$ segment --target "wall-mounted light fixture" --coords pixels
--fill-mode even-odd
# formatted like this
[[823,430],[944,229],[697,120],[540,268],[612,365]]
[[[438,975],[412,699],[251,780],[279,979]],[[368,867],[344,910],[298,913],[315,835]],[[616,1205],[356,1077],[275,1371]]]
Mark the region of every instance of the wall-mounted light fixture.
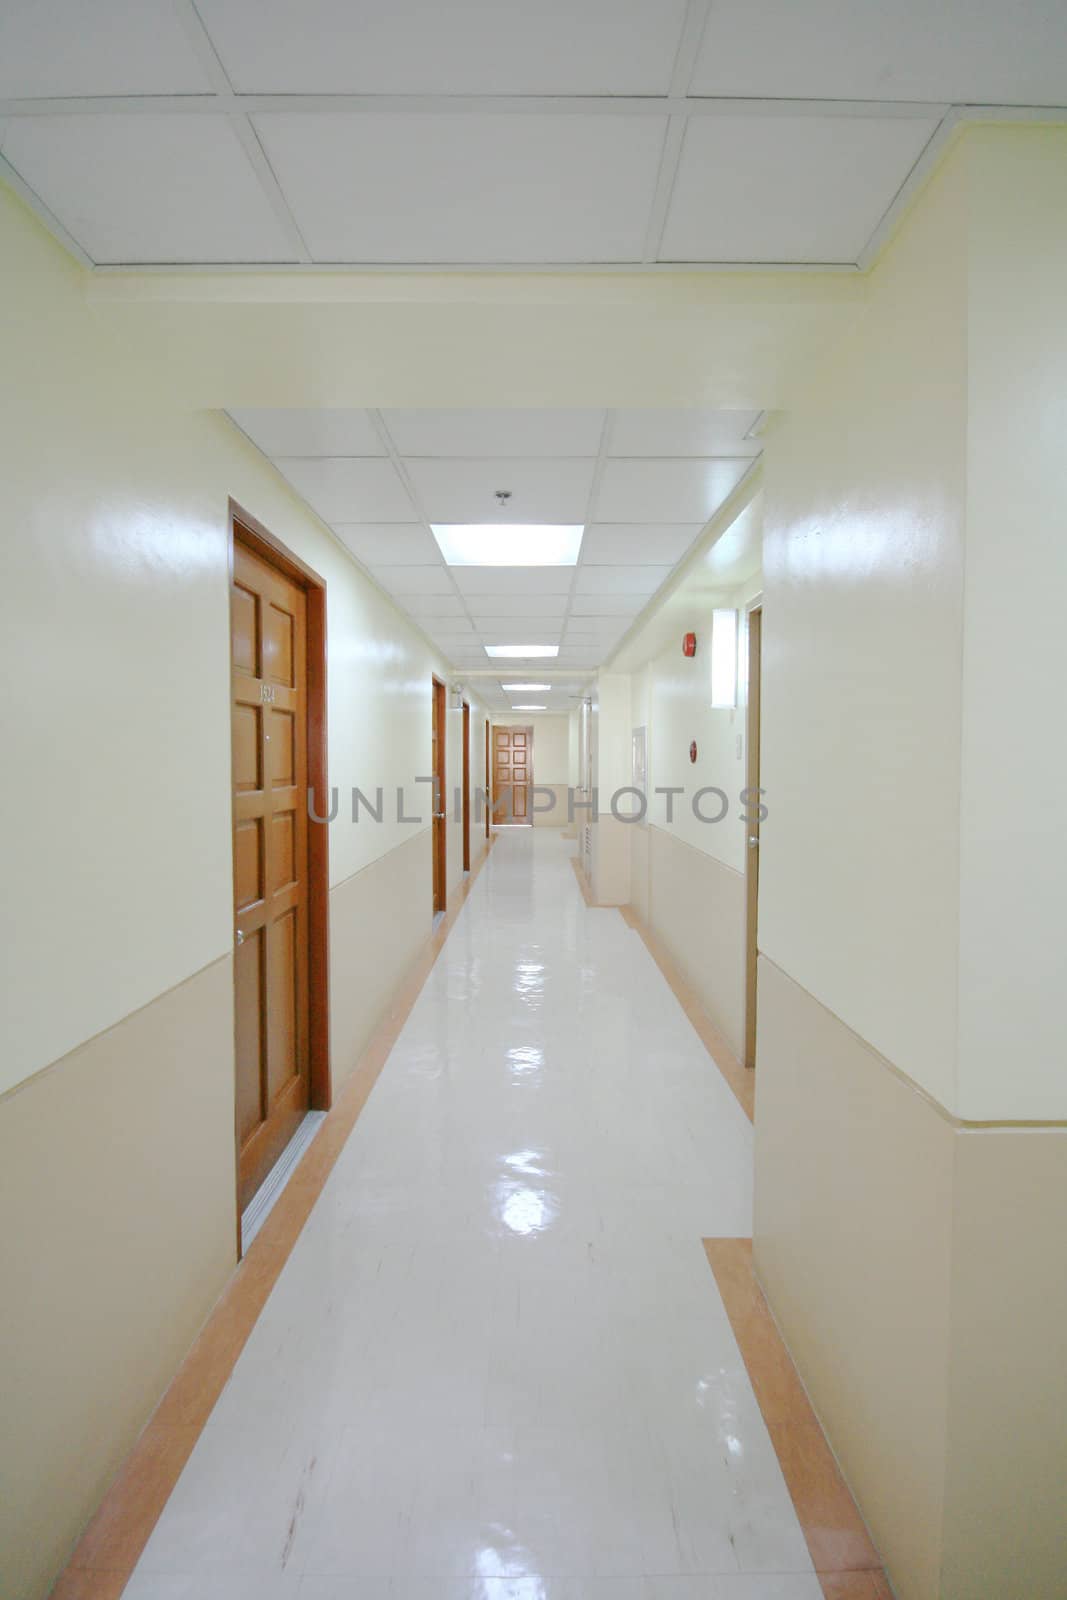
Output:
[[737,703],[738,613],[735,609],[716,609],[712,613],[711,664],[711,705],[716,708],[735,708]]

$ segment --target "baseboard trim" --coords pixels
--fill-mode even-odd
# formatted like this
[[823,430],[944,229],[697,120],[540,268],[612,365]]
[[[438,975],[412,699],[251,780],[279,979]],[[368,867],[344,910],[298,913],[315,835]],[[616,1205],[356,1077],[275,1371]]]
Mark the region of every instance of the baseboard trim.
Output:
[[826,1600],[893,1600],[884,1568],[760,1288],[754,1271],[751,1239],[704,1239],[704,1248],[776,1454]]

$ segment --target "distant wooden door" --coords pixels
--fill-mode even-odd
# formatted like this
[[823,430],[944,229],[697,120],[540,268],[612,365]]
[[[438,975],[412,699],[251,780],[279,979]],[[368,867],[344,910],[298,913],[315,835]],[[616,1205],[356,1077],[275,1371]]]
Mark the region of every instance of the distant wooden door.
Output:
[[760,827],[759,819],[760,749],[761,640],[762,611],[757,607],[748,614],[748,668],[747,751],[746,785],[752,797],[745,814],[753,819],[747,823],[746,852],[746,982],[744,1059],[746,1067],[754,1068],[756,1062],[758,935],[757,923],[758,905]]
[[463,839],[463,870],[469,872],[471,864],[471,797],[470,774],[470,705],[464,701],[462,709],[462,733],[463,743],[462,766],[462,817]]
[[497,727],[493,729],[494,749],[494,775],[493,779],[494,817],[498,823],[531,825],[530,790],[532,783],[532,728],[509,728]]
[[446,794],[445,747],[446,728],[445,685],[434,677],[432,687],[432,772],[434,776],[433,795],[432,845],[433,863],[433,913],[444,912],[446,905]]
[[235,538],[231,608],[235,938],[236,1106],[239,1208],[247,1205],[300,1123],[310,1104],[309,932],[307,774],[307,709],[306,597],[303,589]]
[[484,819],[485,837],[490,838],[491,822],[491,805],[489,797],[491,790],[490,724],[487,718],[485,725],[484,740],[484,793],[485,815]]

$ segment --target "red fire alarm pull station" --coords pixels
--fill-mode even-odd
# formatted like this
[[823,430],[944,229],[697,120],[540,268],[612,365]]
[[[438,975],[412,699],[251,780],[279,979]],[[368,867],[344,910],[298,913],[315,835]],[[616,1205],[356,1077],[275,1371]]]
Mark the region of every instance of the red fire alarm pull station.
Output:
[[698,755],[698,748],[695,740],[691,742],[689,749],[689,756],[691,763],[696,763]]
[[683,638],[683,655],[690,658],[695,656],[696,650],[696,636],[694,632],[687,632]]

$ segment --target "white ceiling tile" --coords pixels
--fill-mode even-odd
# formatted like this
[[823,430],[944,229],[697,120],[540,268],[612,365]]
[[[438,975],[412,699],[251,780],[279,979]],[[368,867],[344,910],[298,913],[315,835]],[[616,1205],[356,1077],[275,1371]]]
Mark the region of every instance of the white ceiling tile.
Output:
[[450,569],[458,589],[466,596],[543,594],[552,595],[565,595],[570,592],[575,572],[573,567],[502,568],[498,567],[456,567]]
[[439,553],[432,537],[421,524],[370,524],[334,523],[334,530],[350,550],[368,566],[431,565],[439,561]]
[[481,410],[449,409],[384,411],[382,415],[397,451],[404,456],[483,458],[490,457],[596,457],[604,418],[604,411],[544,408],[520,409],[502,408]]
[[556,640],[563,628],[563,618],[562,614],[550,617],[535,615],[522,618],[511,616],[495,617],[479,616],[475,618],[476,629],[480,636],[486,639],[508,642],[517,635],[521,638],[526,636],[539,637],[543,634],[549,640]]
[[684,0],[499,0],[337,0],[198,0],[198,7],[234,85],[243,91],[399,94],[651,94],[667,92],[684,16]]
[[693,408],[620,409],[613,416],[608,454],[613,457],[657,457],[755,456],[761,452],[761,442],[744,438],[761,413],[754,410],[724,410]]
[[[432,523],[467,523],[482,522],[582,524],[585,518],[595,464],[590,460],[431,460],[407,459],[406,466],[426,519]],[[494,496],[498,489],[511,491],[511,499],[501,508]]]
[[517,617],[521,616],[540,617],[562,617],[568,604],[568,595],[564,593],[557,595],[529,594],[525,595],[503,594],[467,597],[468,610],[475,619],[486,617]]
[[935,9],[927,0],[893,0],[892,4],[856,4],[854,0],[809,0],[801,7],[792,0],[715,0],[689,92],[699,95],[1062,104],[1067,76],[1067,7],[1044,0],[939,0]]
[[411,523],[416,519],[408,493],[390,460],[342,458],[281,458],[275,462],[288,480],[323,519],[332,524],[365,521]]
[[669,577],[672,568],[667,565],[659,566],[643,565],[639,566],[600,566],[588,569],[579,568],[575,579],[575,610],[579,609],[577,596],[650,595]]
[[444,617],[437,611],[420,616],[420,625],[434,638],[447,638],[451,641],[466,639],[473,645],[476,631],[473,625],[466,617],[453,614]]
[[603,262],[640,260],[667,121],[659,116],[487,114],[364,114],[273,112],[256,116],[254,122],[313,257],[324,262],[429,263]]
[[451,620],[464,620],[463,608],[459,600],[453,596],[435,593],[418,594],[404,593],[393,595],[398,604],[412,616],[418,619],[422,626],[424,618],[429,623]]
[[761,115],[695,116],[688,124],[660,251],[661,260],[677,261],[849,263],[856,260],[937,126],[937,118]]
[[210,93],[213,86],[182,28],[171,0],[93,0],[90,14],[84,0],[8,0],[0,10],[0,96],[7,98]]
[[584,626],[588,620],[591,624],[598,618],[630,617],[643,607],[649,597],[639,593],[628,594],[588,595],[576,594],[572,604],[571,615],[576,625]]
[[750,460],[713,459],[647,460],[625,459],[606,462],[595,511],[595,521],[609,523],[698,522],[702,525],[712,516],[751,465]]
[[[602,617],[598,616],[573,616],[569,619],[565,633],[566,639],[577,642],[581,639],[592,641],[620,636],[631,624],[633,612],[626,615]],[[642,596],[639,603],[644,604]]]
[[230,411],[231,417],[262,451],[270,457],[331,456],[380,457],[388,452],[365,411],[337,409],[284,409],[244,408]]
[[437,596],[448,597],[454,604],[442,605],[440,615],[453,614],[455,609],[462,613],[462,608],[448,574],[442,564],[422,566],[377,566],[372,569],[374,577],[393,594],[403,598],[405,605],[411,596]]
[[293,249],[226,117],[147,113],[136,117],[108,114],[13,117],[6,127],[4,156],[97,264],[292,261]]
[[704,526],[703,521],[678,525],[660,524],[593,524],[585,532],[582,550],[583,567],[605,564],[673,564],[679,561],[695,540]]
[[564,667],[585,665],[592,666],[599,665],[605,658],[609,648],[602,645],[592,646],[571,646],[561,649],[558,660]]

